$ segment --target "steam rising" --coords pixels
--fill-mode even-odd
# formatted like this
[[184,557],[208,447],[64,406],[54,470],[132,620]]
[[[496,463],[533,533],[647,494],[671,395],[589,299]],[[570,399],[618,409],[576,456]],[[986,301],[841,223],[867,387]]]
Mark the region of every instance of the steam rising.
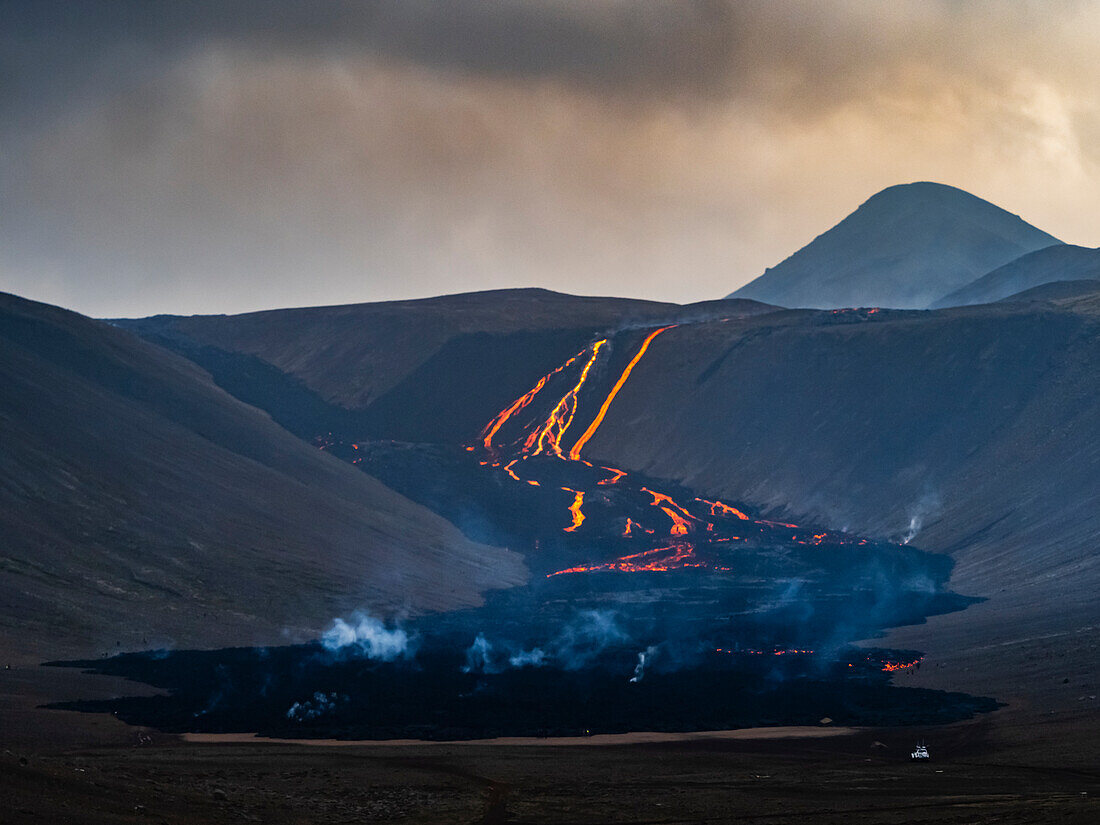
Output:
[[331,652],[352,648],[360,654],[368,658],[384,661],[391,661],[409,653],[409,635],[399,627],[389,628],[380,620],[368,614],[358,612],[353,618],[354,625],[341,618],[335,619],[332,626],[322,636],[322,645]]
[[901,543],[907,545],[918,535],[924,525],[926,519],[937,515],[942,509],[942,501],[937,493],[930,491],[924,494],[919,500],[909,507],[908,511],[909,519],[908,527],[901,539]]
[[644,677],[646,666],[658,650],[656,646],[649,646],[646,650],[638,653],[638,661],[632,676],[628,681],[632,683],[640,683]]
[[296,701],[286,712],[286,718],[296,721],[309,721],[335,711],[340,703],[347,701],[347,697],[334,693],[329,694],[317,691],[310,699],[300,702]]
[[578,612],[574,618],[564,625],[558,633],[543,646],[528,649],[505,640],[493,642],[479,632],[465,653],[466,661],[462,668],[462,672],[490,674],[499,673],[508,668],[541,667],[552,665],[567,670],[579,670],[592,663],[611,645],[627,641],[629,637],[619,625],[613,610],[587,610]]

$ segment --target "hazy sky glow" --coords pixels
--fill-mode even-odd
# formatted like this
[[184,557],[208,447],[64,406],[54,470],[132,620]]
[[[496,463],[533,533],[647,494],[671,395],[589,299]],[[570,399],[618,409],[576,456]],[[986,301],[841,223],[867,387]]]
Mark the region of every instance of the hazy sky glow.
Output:
[[984,197],[1068,242],[1100,246],[1100,2],[1000,0],[893,0],[889,3],[690,0],[481,0],[477,2],[276,0],[0,2],[0,289],[102,316],[213,312],[428,296],[517,285],[685,302],[723,296],[791,253],[885,186],[919,179],[950,183]]

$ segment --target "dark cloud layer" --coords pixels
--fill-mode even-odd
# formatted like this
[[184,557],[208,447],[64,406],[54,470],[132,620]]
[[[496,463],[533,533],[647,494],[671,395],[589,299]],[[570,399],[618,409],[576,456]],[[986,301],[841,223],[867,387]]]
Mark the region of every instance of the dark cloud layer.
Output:
[[989,198],[1067,240],[1096,245],[1094,214],[1100,203],[1100,76],[1093,50],[1100,33],[1100,3],[902,0],[893,3],[688,0],[483,0],[479,2],[262,0],[54,2],[0,3],[0,287],[103,315],[165,311],[231,311],[266,306],[379,299],[532,283],[567,290],[690,300],[724,294],[805,242],[882,186],[913,179],[940,179]]

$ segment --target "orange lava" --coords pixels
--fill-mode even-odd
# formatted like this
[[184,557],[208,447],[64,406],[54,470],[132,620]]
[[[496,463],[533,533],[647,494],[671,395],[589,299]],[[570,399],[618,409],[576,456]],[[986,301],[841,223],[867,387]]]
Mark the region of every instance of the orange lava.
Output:
[[640,490],[654,497],[654,499],[651,505],[656,506],[666,505],[674,509],[685,518],[694,520],[694,516],[670,497],[668,495],[654,491],[646,487],[641,487]]
[[598,485],[611,485],[616,484],[619,480],[627,475],[626,471],[621,470],[609,467],[604,467],[602,468],[614,474],[610,477],[602,480],[598,482]]
[[701,498],[696,498],[696,500],[701,502],[710,506],[711,515],[716,516],[731,516],[743,520],[752,520],[745,513],[733,507],[718,501],[712,501]]
[[600,426],[612,402],[629,377],[631,372],[643,356],[654,338],[658,335],[677,325],[670,325],[657,329],[648,335],[639,350],[628,364],[607,396],[595,418],[586,430],[573,446],[569,453],[569,458],[573,460],[579,460],[581,450]]
[[548,451],[564,459],[560,444],[562,438],[570,426],[576,413],[578,392],[584,384],[592,367],[596,361],[603,346],[607,344],[607,339],[601,339],[593,344],[590,349],[590,356],[573,388],[561,398],[542,425],[529,436],[524,445],[524,452],[533,448],[532,455],[538,455]]
[[895,672],[911,668],[920,664],[924,657],[922,656],[910,661],[886,661],[882,663],[881,670],[885,672]]
[[569,509],[573,523],[568,527],[564,528],[564,532],[574,532],[579,528],[585,519],[582,509],[585,493],[582,491],[575,491],[568,488],[561,489],[574,493],[575,497],[573,502]]
[[668,515],[673,522],[673,526],[670,530],[670,535],[675,536],[685,536],[689,531],[690,526],[687,520],[671,509],[667,507],[660,508]]
[[704,567],[704,563],[687,561],[694,556],[694,548],[689,542],[656,548],[621,558],[611,562],[595,565],[582,565],[547,574],[547,577],[576,573],[609,571],[628,572],[666,572],[676,568],[691,567]]
[[[507,408],[499,413],[486,425],[480,436],[487,451],[493,452],[492,440],[503,424],[517,412],[528,405],[544,387],[551,377],[567,368],[577,360],[583,352],[582,351],[551,372],[541,378],[532,389],[517,399]],[[469,451],[474,447],[467,447]]]

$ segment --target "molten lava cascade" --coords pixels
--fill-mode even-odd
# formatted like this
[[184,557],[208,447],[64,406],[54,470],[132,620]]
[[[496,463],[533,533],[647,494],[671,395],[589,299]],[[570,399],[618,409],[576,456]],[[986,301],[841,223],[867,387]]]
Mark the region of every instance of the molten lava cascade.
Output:
[[[492,442],[493,438],[503,425],[519,411],[531,403],[551,378],[571,366],[585,352],[582,351],[548,374],[542,377],[533,388],[513,402],[509,407],[497,414],[482,431],[480,437],[487,452],[495,454]],[[473,451],[472,445],[466,448]]]
[[578,394],[585,383],[589,373],[599,356],[601,350],[607,343],[607,339],[600,339],[589,348],[590,355],[576,383],[557,403],[541,426],[534,430],[524,442],[523,453],[527,455],[540,455],[547,451],[561,458],[565,458],[561,448],[561,440],[571,425],[576,413],[578,402]]
[[607,571],[634,573],[639,572],[666,572],[678,568],[707,566],[701,563],[690,561],[695,550],[691,544],[683,543],[659,547],[626,556],[607,563],[588,565],[581,565],[547,574],[551,577],[565,574]]
[[601,468],[607,470],[613,474],[611,477],[603,479],[596,483],[602,486],[616,484],[622,478],[627,475],[625,471],[608,467]]
[[575,443],[570,451],[569,456],[571,460],[579,460],[581,450],[600,426],[613,400],[626,382],[634,368],[644,355],[650,344],[657,336],[676,325],[670,325],[657,329],[649,334],[638,351],[629,363],[605,399],[598,413],[587,429]]
[[[752,518],[736,507],[718,500],[691,497],[683,505],[670,494],[634,483],[625,470],[595,464],[580,457],[583,449],[602,425],[613,402],[658,337],[678,325],[666,325],[650,330],[603,398],[589,425],[570,447],[564,446],[566,437],[581,408],[597,389],[595,366],[610,353],[609,338],[600,338],[539,379],[530,389],[493,417],[480,433],[477,445],[467,445],[466,450],[485,452],[479,465],[502,470],[510,478],[533,487],[558,488],[573,495],[565,533],[606,540],[654,541],[654,547],[606,561],[568,567],[548,575],[602,571],[625,572],[657,572],[690,567],[730,571],[728,556],[733,546],[787,545],[860,544],[866,541],[842,534],[814,533],[789,523]],[[657,544],[660,535],[674,539],[674,544]],[[595,488],[602,488],[608,492],[586,499]]]

